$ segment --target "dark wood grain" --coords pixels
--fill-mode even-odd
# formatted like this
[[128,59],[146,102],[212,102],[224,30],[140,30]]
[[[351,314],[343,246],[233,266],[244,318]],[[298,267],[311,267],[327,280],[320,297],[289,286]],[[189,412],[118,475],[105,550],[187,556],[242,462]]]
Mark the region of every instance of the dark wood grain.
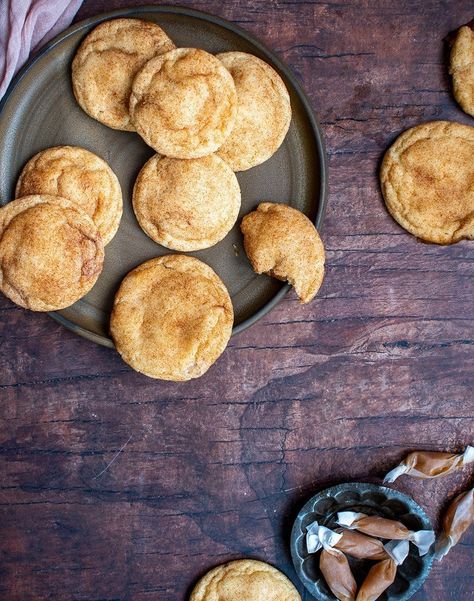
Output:
[[[356,479],[374,481],[413,448],[457,449],[474,440],[473,365],[473,246],[466,241],[447,248],[422,244],[399,228],[383,208],[376,174],[384,150],[404,128],[431,119],[471,120],[459,110],[450,93],[443,37],[472,18],[473,3],[464,0],[326,2],[197,0],[183,3],[236,21],[276,50],[300,77],[324,129],[330,166],[330,198],[322,235],[327,249],[327,276],[318,298],[309,306],[301,306],[292,293],[261,322],[235,338],[217,364],[200,380],[179,384],[155,382],[132,372],[114,352],[80,339],[44,315],[28,313],[0,298],[0,351],[0,598],[10,601],[115,601],[184,601],[197,577],[217,563],[245,555],[272,562],[296,581],[289,555],[289,533],[295,514],[311,494],[325,485]],[[465,601],[474,599],[473,530],[441,564],[436,564],[424,588],[412,598],[416,601]],[[473,483],[472,469],[445,479],[428,482],[400,479],[396,487],[414,496],[436,523],[446,500]],[[140,4],[131,0],[86,0],[76,19],[121,6]]]

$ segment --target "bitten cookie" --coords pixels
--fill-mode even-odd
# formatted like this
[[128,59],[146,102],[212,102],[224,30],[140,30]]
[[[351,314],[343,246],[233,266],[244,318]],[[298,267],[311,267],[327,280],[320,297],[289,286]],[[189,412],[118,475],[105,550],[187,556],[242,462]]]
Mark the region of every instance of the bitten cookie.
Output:
[[298,591],[287,577],[277,569],[266,563],[255,560],[242,559],[218,566],[211,570],[198,581],[191,594],[189,601],[302,601]]
[[450,71],[453,81],[453,90],[455,98],[465,112],[474,117],[474,20],[468,25],[461,27],[458,31],[451,50],[450,59]]
[[422,240],[439,244],[451,244],[463,239],[474,239],[474,127],[446,121],[435,121],[420,125],[403,132],[385,154],[380,173],[381,186],[386,205],[393,218],[405,229]]
[[174,44],[160,27],[154,23],[137,19],[120,18],[103,22],[92,30],[80,45],[72,64],[72,81],[74,94],[81,108],[93,118],[114,129],[134,131],[129,114],[129,101],[132,83],[136,74],[151,58],[175,48]]
[[167,248],[184,251],[191,251],[210,247],[225,237],[237,219],[241,200],[240,188],[236,176],[227,164],[215,155],[211,155],[197,159],[182,160],[155,155],[147,162],[138,175],[133,192],[133,207],[140,226],[153,240]]
[[137,75],[133,83],[130,101],[130,111],[133,123],[145,142],[162,155],[183,159],[196,158],[207,155],[217,150],[229,135],[234,123],[237,105],[237,97],[234,83],[231,75],[216,57],[200,49],[180,48],[150,60]]
[[253,268],[259,274],[265,273],[280,280],[286,281],[293,286],[298,296],[303,303],[308,303],[314,298],[322,283],[324,275],[324,263],[325,259],[324,246],[314,225],[303,213],[287,205],[264,202],[259,205],[257,209],[244,217],[241,224],[241,229],[244,236],[244,247]]
[[31,195],[12,201],[0,209],[0,289],[11,300],[22,307],[36,311],[51,311],[68,307],[85,295],[94,285],[102,269],[104,256],[103,243],[95,225],[89,216],[76,205],[68,200],[57,196],[43,195]]
[[225,349],[232,331],[233,321],[233,308],[227,289],[215,272],[207,265],[197,259],[183,255],[167,255],[147,261],[129,273],[123,280],[115,298],[111,317],[110,330],[117,349],[124,361],[134,369],[150,377],[166,380],[183,381],[198,377],[204,374]]
[[115,174],[106,162],[96,155],[89,151],[79,147],[67,146],[59,146],[43,150],[30,159],[23,169],[18,180],[15,193],[17,198],[35,194],[49,194],[63,197],[72,201],[81,207],[94,221],[105,244],[109,243],[114,236],[119,226],[122,214],[122,195],[119,182]]
[[291,107],[289,94],[283,81],[277,72],[268,64],[254,55],[241,52],[227,52],[216,55],[233,77],[237,92],[237,114],[235,124],[230,135],[218,151],[218,155],[226,161],[234,171],[243,171],[262,163],[271,157],[281,145],[289,129],[291,118]]

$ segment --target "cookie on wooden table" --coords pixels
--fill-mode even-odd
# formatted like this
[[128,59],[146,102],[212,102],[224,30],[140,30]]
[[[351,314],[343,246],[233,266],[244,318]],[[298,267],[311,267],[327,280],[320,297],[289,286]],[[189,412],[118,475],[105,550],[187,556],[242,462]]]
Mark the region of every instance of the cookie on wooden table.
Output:
[[94,221],[105,244],[111,241],[119,226],[122,214],[122,195],[119,182],[115,174],[105,161],[93,153],[83,148],[70,146],[59,146],[43,150],[30,159],[23,169],[18,180],[15,193],[16,197],[38,194],[47,194],[60,196],[69,199],[81,207]]
[[180,48],[166,53],[149,61],[137,75],[133,83],[130,101],[130,113],[134,125],[146,143],[162,155],[185,159],[196,158],[210,154],[218,149],[229,135],[234,123],[237,106],[237,95],[232,77],[219,60],[212,55],[200,49]]
[[280,280],[286,281],[293,286],[298,296],[303,303],[308,303],[314,298],[323,281],[325,256],[324,247],[320,237],[314,225],[303,213],[287,205],[264,202],[259,205],[257,209],[244,217],[241,224],[241,229],[244,236],[244,247],[253,268],[259,274],[265,273]]
[[468,25],[462,26],[457,33],[451,50],[450,59],[450,71],[453,81],[453,90],[455,98],[465,112],[474,117],[474,20]]
[[99,233],[91,218],[71,201],[57,196],[43,195],[31,195],[12,201],[0,209],[0,290],[17,305],[36,311],[51,311],[68,307],[85,295],[95,283],[102,269],[104,256],[103,243]]
[[191,594],[189,601],[302,601],[297,590],[288,578],[281,572],[269,564],[256,560],[244,559],[230,562],[213,568],[198,581]]
[[199,159],[175,159],[155,155],[144,165],[137,178],[133,193],[133,207],[140,226],[154,241],[168,248],[183,251],[191,251],[210,247],[225,237],[237,220],[241,199],[240,188],[235,174],[223,160],[213,154]]
[[134,369],[150,377],[166,380],[183,381],[202,376],[218,358],[226,347],[232,331],[233,321],[233,308],[227,289],[215,272],[207,265],[197,259],[183,255],[168,255],[149,260],[133,270],[124,278],[116,295],[111,316],[110,330],[117,349],[124,361]]
[[72,81],[74,94],[81,108],[93,118],[114,129],[134,131],[129,114],[129,101],[132,83],[136,73],[152,58],[176,47],[167,35],[157,24],[139,19],[120,18],[103,22],[92,30],[80,45],[72,64]]
[[390,213],[401,226],[414,235],[425,241],[440,244],[451,244],[463,239],[474,239],[474,128],[469,126],[447,121],[432,121],[409,129],[400,135],[386,153],[383,160],[380,174],[381,186],[386,205]]
[[243,171],[262,163],[271,157],[281,145],[288,131],[291,119],[291,107],[289,94],[281,77],[271,66],[256,56],[242,52],[227,52],[216,55],[233,77],[237,92],[237,113],[235,125],[230,135],[218,151],[218,155],[226,161],[234,171]]

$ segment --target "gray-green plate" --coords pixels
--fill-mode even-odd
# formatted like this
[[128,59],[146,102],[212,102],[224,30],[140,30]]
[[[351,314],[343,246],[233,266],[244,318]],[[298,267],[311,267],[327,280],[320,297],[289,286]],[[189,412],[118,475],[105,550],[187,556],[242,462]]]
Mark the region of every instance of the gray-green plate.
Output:
[[234,333],[243,330],[269,311],[287,292],[289,286],[266,276],[257,276],[252,270],[244,252],[239,228],[240,218],[265,200],[290,204],[304,212],[321,227],[326,197],[326,161],[322,136],[306,96],[292,72],[269,50],[245,31],[225,20],[200,12],[183,8],[157,6],[117,10],[77,23],[49,43],[25,66],[12,83],[0,106],[0,203],[5,204],[12,199],[16,180],[23,166],[32,155],[45,148],[58,145],[77,145],[93,151],[108,162],[120,180],[124,199],[124,213],[117,235],[106,248],[104,270],[91,292],[71,307],[51,314],[53,318],[80,335],[106,346],[114,346],[108,334],[109,314],[115,292],[125,274],[145,260],[172,252],[154,243],[138,226],[131,207],[131,193],[136,176],[147,159],[154,153],[137,134],[110,129],[87,116],[75,101],[70,81],[70,65],[77,48],[86,34],[102,21],[119,17],[140,18],[156,22],[165,29],[177,46],[202,48],[212,53],[234,50],[255,54],[271,64],[282,76],[290,92],[293,116],[289,132],[283,144],[276,154],[264,164],[237,175],[242,191],[242,206],[238,222],[224,240],[211,248],[191,254],[206,262],[220,275],[231,293],[235,314]]

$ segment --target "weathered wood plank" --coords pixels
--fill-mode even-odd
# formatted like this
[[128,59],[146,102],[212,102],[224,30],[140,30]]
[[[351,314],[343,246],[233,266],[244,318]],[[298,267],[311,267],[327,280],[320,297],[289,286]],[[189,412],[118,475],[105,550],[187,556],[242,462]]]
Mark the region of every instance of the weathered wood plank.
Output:
[[[383,152],[402,130],[421,121],[444,118],[473,123],[456,105],[450,94],[443,37],[472,18],[472,4],[463,0],[412,2],[240,0],[230,3],[186,0],[179,2],[238,22],[278,52],[300,77],[325,131],[330,171],[330,200],[322,234],[327,248],[327,277],[318,298],[309,306],[300,306],[292,293],[261,322],[235,338],[217,364],[201,380],[179,384],[155,382],[132,372],[114,352],[79,339],[44,315],[27,313],[0,297],[0,598],[10,601],[77,600],[184,601],[195,579],[216,563],[245,555],[273,562],[295,580],[288,549],[291,522],[306,499],[323,486],[353,479],[376,481],[409,450],[416,448],[457,449],[474,440],[473,365],[473,251],[468,242],[445,248],[420,243],[400,229],[384,209],[376,174]],[[417,601],[467,601],[473,597],[472,531],[442,564],[436,564],[425,587],[412,598]],[[436,522],[447,499],[472,484],[472,469],[432,483],[401,479],[396,486],[414,497]],[[144,4],[141,0],[85,0],[77,20],[117,7]]]

